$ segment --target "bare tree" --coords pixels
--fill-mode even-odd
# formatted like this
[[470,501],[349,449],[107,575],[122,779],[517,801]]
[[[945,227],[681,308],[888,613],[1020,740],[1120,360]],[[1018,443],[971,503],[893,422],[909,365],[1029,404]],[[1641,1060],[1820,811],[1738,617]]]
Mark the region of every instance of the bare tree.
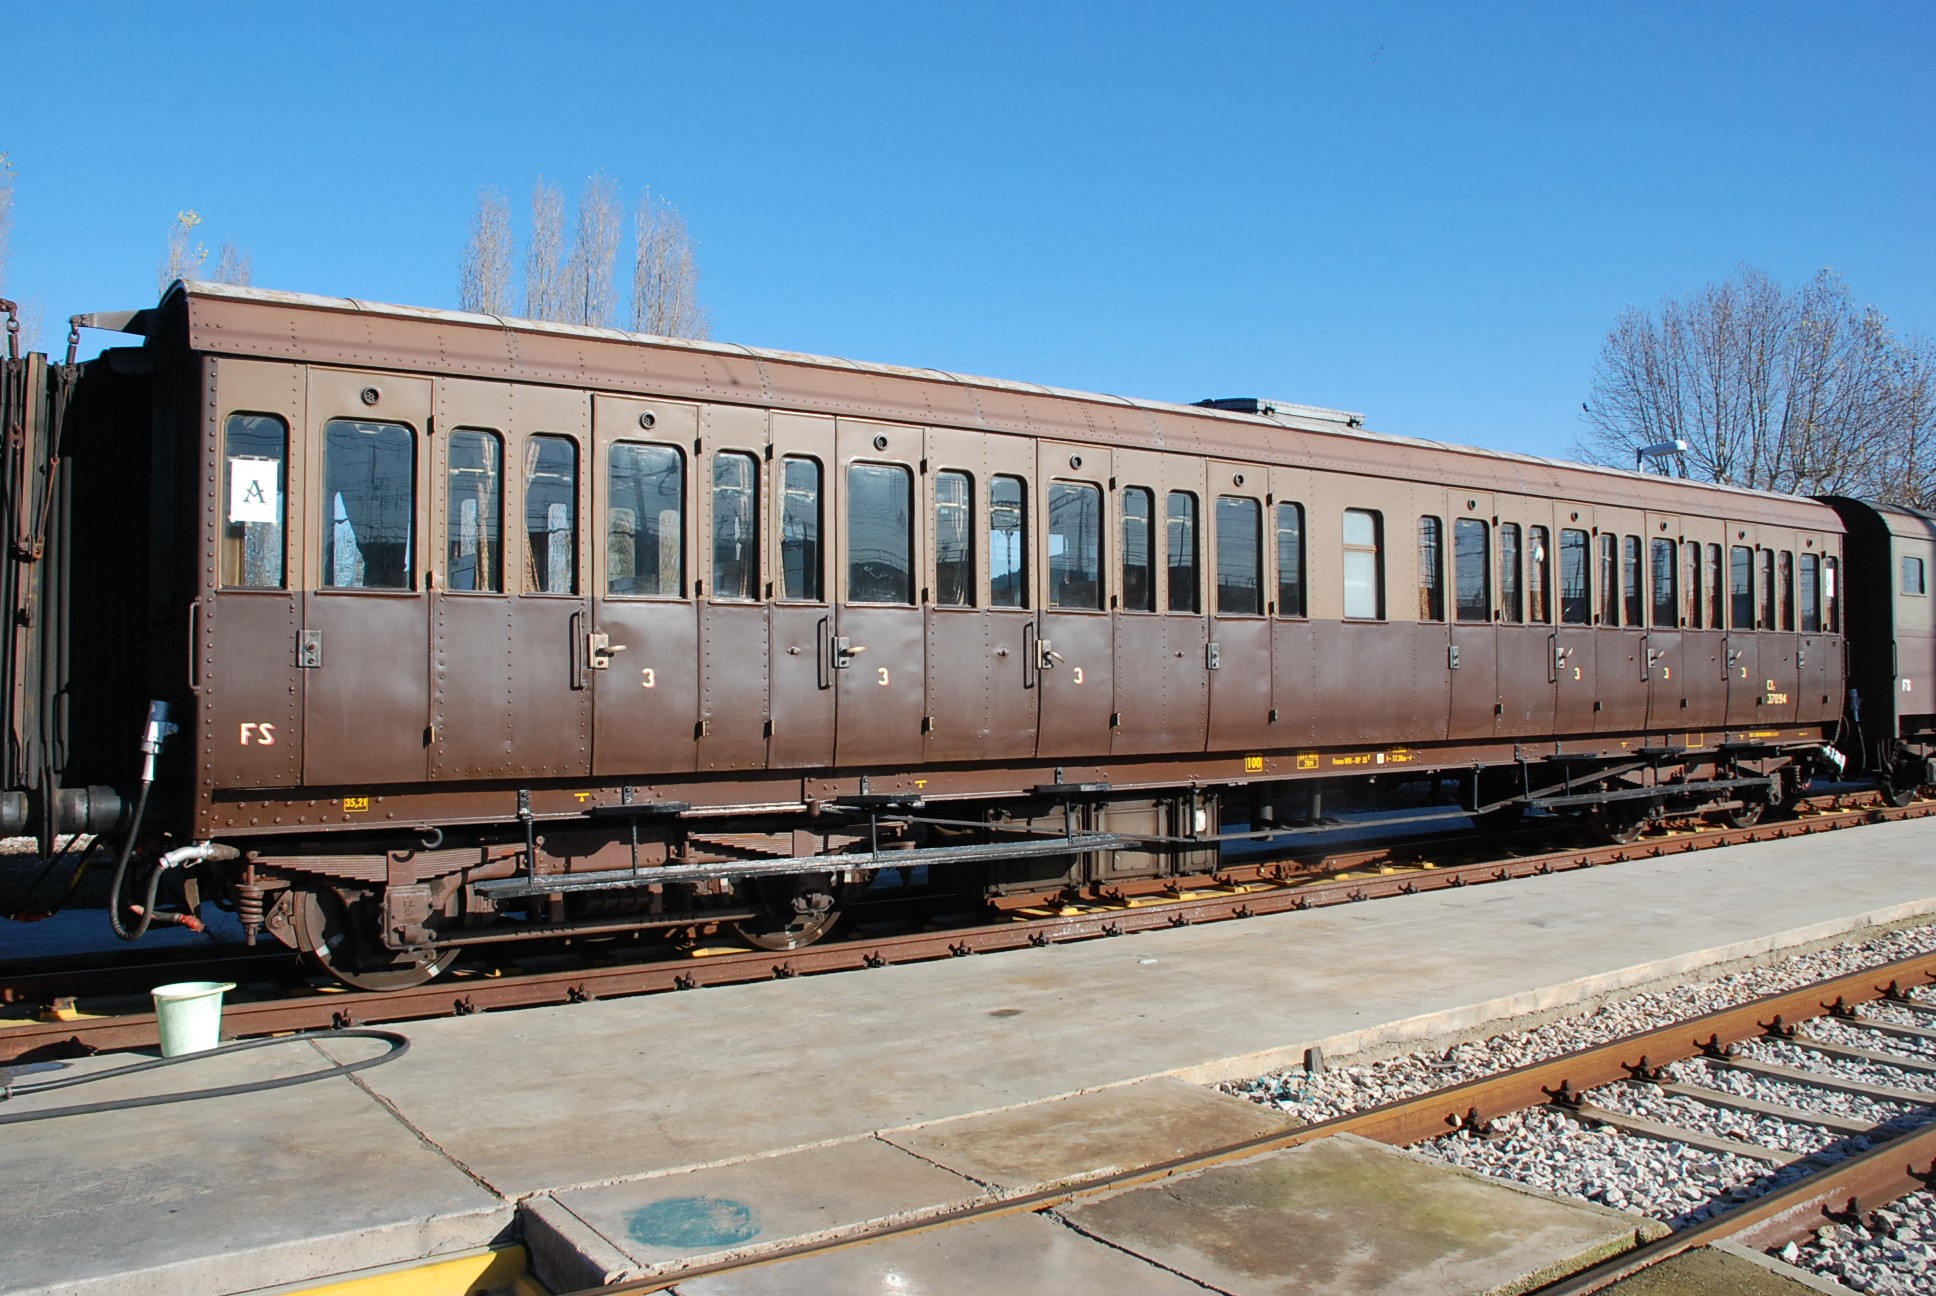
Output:
[[1596,365],[1586,417],[1600,434],[1575,446],[1590,461],[1630,467],[1642,448],[1677,440],[1685,442],[1688,472],[1703,479],[1800,494],[1860,494],[1893,499],[1902,479],[1891,481],[1914,404],[1917,374],[1929,372],[1927,349],[1895,339],[1879,310],[1857,307],[1844,281],[1827,269],[1798,291],[1788,291],[1764,273],[1745,264],[1726,283],[1709,285],[1684,299],[1666,298],[1655,316],[1631,307],[1617,318]]
[[12,212],[15,189],[16,172],[7,153],[0,153],[0,296],[4,296],[6,286],[8,257],[12,224]]
[[532,202],[532,228],[525,261],[525,315],[532,319],[556,322],[566,321],[568,313],[566,278],[565,218],[563,197],[560,191],[540,178],[534,187]]
[[691,239],[681,213],[668,202],[654,197],[648,189],[640,203],[635,218],[637,240],[632,298],[631,322],[633,330],[665,336],[703,339],[709,336],[709,316],[698,300],[698,273]]
[[566,317],[569,322],[598,326],[610,326],[617,305],[613,274],[624,221],[617,184],[602,172],[587,179],[578,204],[576,232],[566,271],[570,297]]
[[509,315],[512,310],[512,279],[513,241],[509,200],[493,187],[480,191],[461,265],[460,306],[462,310],[501,316]]
[[232,241],[225,241],[220,250],[213,276],[214,282],[242,286],[251,285],[253,272],[251,255]]
[[158,290],[165,292],[169,285],[178,280],[199,278],[208,255],[206,246],[198,242],[191,247],[190,240],[193,230],[202,223],[202,218],[191,209],[179,212],[169,232],[166,253],[158,275]]

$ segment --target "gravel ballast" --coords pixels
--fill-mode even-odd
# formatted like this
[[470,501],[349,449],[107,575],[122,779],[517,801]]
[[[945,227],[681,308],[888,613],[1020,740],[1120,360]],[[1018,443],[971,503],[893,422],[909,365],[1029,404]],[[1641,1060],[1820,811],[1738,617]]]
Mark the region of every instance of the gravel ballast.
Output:
[[[1887,931],[1729,974],[1611,1002],[1528,1030],[1321,1072],[1283,1070],[1224,1086],[1225,1090],[1315,1122],[1486,1076],[1864,968],[1936,950],[1936,925]],[[1486,1136],[1463,1130],[1418,1146],[1415,1150],[1494,1177],[1686,1227],[1807,1173],[1807,1169],[1592,1127],[1556,1109],[1539,1108],[1498,1118]],[[1936,1294],[1936,1201],[1924,1192],[1888,1209],[1881,1232],[1837,1226],[1781,1253],[1783,1259],[1863,1292]],[[1867,1150],[1871,1140],[1788,1117],[1745,1112],[1627,1082],[1595,1090],[1591,1100],[1600,1107],[1802,1157],[1833,1160]],[[1831,1058],[1807,1048],[1810,1040],[1925,1059],[1936,1058],[1936,1042],[1890,1036],[1826,1018],[1808,1021],[1792,1041],[1754,1040],[1736,1049],[1741,1060],[1768,1062],[1936,1096],[1936,1075],[1854,1059]],[[1697,1059],[1670,1065],[1666,1075],[1682,1085],[1882,1126],[1893,1133],[1936,1118],[1936,1108],[1821,1090]],[[1890,1004],[1861,1007],[1863,1018],[1930,1029],[1936,1018]]]

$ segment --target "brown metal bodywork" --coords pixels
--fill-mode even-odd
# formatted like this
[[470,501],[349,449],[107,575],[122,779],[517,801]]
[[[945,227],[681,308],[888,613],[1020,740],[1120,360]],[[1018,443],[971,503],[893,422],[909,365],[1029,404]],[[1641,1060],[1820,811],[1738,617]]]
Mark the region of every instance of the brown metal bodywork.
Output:
[[[234,410],[284,411],[291,422],[291,595],[202,591],[199,668],[230,679],[259,665],[256,696],[203,688],[198,740],[206,772],[194,832],[304,834],[388,823],[512,825],[520,786],[545,818],[634,794],[716,808],[793,805],[871,785],[995,797],[1063,777],[1146,788],[1536,761],[1562,740],[1570,756],[1687,741],[1699,698],[1645,672],[1646,631],[1543,623],[1419,618],[1416,519],[1443,518],[1449,579],[1453,522],[1467,516],[1488,524],[1488,592],[1496,601],[1498,525],[1599,528],[1652,537],[1652,521],[1726,517],[1729,533],[1769,526],[1840,552],[1835,519],[1805,502],[1372,436],[1339,426],[1152,405],[928,372],[199,286],[181,296],[186,343],[208,354],[209,472],[219,468],[219,421]],[[316,430],[343,414],[403,421],[418,434],[417,587],[398,593],[318,591],[322,530]],[[714,454],[753,453],[761,473],[763,586],[780,575],[781,459],[801,454],[822,464],[822,600],[720,600],[707,588]],[[1028,482],[1032,607],[991,608],[983,569],[971,609],[934,604],[933,478],[944,467],[971,473],[985,561],[988,478],[1010,473]],[[675,598],[608,595],[605,544],[612,444],[640,440],[677,449],[685,471],[684,587]],[[456,427],[488,428],[504,436],[505,593],[444,589],[446,442]],[[904,605],[847,600],[846,473],[856,461],[901,465],[913,484],[914,599]],[[526,595],[518,576],[524,439],[542,431],[580,446],[578,594]],[[1169,612],[1158,530],[1156,611],[1120,606],[1122,490],[1149,488],[1160,530],[1167,493],[1186,489],[1198,498],[1199,611]],[[1048,492],[1054,480],[1088,482],[1102,491],[1103,608],[1046,607]],[[1222,615],[1215,606],[1218,496],[1250,498],[1264,511],[1264,615]],[[1337,577],[1343,509],[1375,509],[1383,520],[1384,616],[1346,622]],[[1271,509],[1284,500],[1303,505],[1307,615],[1277,607]],[[1803,688],[1781,726],[1743,690],[1736,730],[1781,731],[1780,744],[1819,740],[1840,708]],[[299,730],[285,750],[241,750],[239,706]],[[298,629],[323,631],[324,667],[286,670]],[[1678,686],[1700,663],[1678,631],[1660,637]],[[836,669],[829,649],[838,638],[864,650]],[[586,641],[596,633],[618,651],[596,666]],[[1699,725],[1696,746],[1726,741],[1724,725]],[[1044,670],[1031,649],[1042,638],[1060,659]],[[372,810],[342,810],[341,799],[368,794]]]

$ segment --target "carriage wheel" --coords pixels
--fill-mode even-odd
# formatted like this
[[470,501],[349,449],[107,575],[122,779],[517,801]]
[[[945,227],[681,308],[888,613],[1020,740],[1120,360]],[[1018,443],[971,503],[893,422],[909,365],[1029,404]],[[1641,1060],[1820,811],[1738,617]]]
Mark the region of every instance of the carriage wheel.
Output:
[[297,888],[293,916],[298,947],[308,962],[327,975],[356,988],[374,991],[406,989],[425,983],[453,965],[461,951],[454,947],[399,952],[383,945],[378,934],[382,904],[374,892],[357,889],[347,891],[328,885],[310,885]]
[[1610,844],[1625,845],[1637,841],[1652,821],[1648,807],[1632,800],[1617,802],[1607,802],[1592,806],[1588,818],[1595,834]]
[[839,920],[848,888],[830,874],[756,879],[745,888],[756,916],[733,923],[738,935],[756,948],[774,951],[789,951],[810,945],[829,932]]
[[1736,829],[1750,828],[1759,822],[1768,808],[1765,802],[1748,802],[1717,812],[1717,816],[1726,826]]

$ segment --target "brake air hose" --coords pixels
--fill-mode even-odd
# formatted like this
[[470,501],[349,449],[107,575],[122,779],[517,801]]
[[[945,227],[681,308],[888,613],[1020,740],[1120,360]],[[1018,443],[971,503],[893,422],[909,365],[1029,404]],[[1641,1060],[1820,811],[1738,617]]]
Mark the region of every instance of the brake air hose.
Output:
[[150,790],[155,777],[156,759],[168,737],[179,728],[168,721],[168,703],[157,700],[151,701],[140,747],[143,757],[139,791],[127,834],[118,853],[108,898],[108,908],[111,928],[116,936],[125,941],[135,941],[146,933],[154,918],[154,896],[158,887],[160,870],[156,870],[138,925],[131,932],[125,925],[122,913],[122,894],[129,862],[140,831]]
[[150,1059],[90,1074],[28,1084],[13,1084],[13,1073],[0,1067],[0,1101],[198,1060],[295,1041],[373,1039],[389,1044],[388,1050],[373,1057],[302,1074],[174,1093],[147,1095],[19,1113],[0,1113],[0,1125],[23,1123],[73,1115],[132,1109],[207,1098],[227,1097],[282,1088],[363,1070],[401,1057],[409,1050],[409,1038],[397,1032],[368,1028],[351,1028],[308,1031],[241,1041],[170,1058]]

